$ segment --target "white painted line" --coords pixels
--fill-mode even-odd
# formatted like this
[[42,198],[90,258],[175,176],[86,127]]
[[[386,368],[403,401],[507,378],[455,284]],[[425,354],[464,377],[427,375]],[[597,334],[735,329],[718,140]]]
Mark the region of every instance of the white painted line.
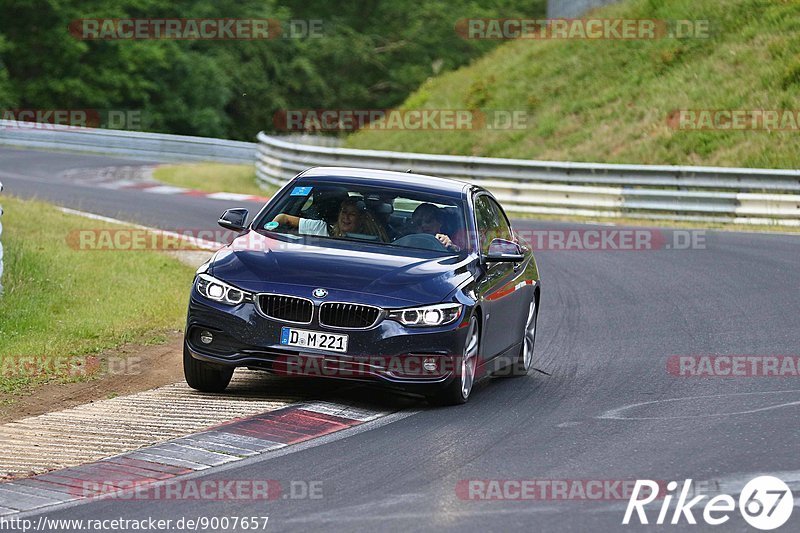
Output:
[[369,410],[362,408],[345,405],[326,402],[322,401],[306,403],[299,407],[304,410],[354,420],[365,422],[390,414],[382,411]]
[[220,192],[215,193],[211,193],[204,195],[208,198],[218,200],[245,201],[249,201],[253,199],[253,195],[236,193]]
[[181,446],[190,446],[194,448],[212,452],[244,457],[258,454],[259,452],[253,450],[241,448],[209,440],[202,440],[192,436],[172,440],[171,443]]
[[191,190],[186,188],[165,185],[157,186],[139,189],[139,190],[150,193],[170,195],[175,194],[182,194]]
[[785,390],[783,391],[764,391],[741,393],[732,393],[672,398],[635,403],[608,410],[595,418],[599,419],[635,421],[646,420],[665,420],[713,418],[751,414],[800,405],[800,400],[785,402],[769,406],[722,413],[694,414],[688,414],[684,416],[625,416],[627,411],[635,408],[650,405],[662,405],[676,402],[689,401],[696,405],[696,400],[702,400],[706,399],[779,394],[788,394],[797,396],[800,390]]
[[113,218],[86,212],[63,207],[57,208],[63,213],[72,215],[119,225],[122,225],[138,229],[142,229],[157,234],[161,234],[178,240],[182,242],[186,242],[196,247],[204,250],[215,251],[225,246],[226,243],[201,239],[195,237],[191,237],[174,232],[163,230],[156,228],[137,224]]
[[28,510],[54,505],[62,502],[64,500],[59,500],[43,497],[39,495],[34,495],[26,493],[20,493],[13,490],[6,489],[3,485],[0,485],[0,499],[6,507],[10,507],[19,511]]
[[187,468],[194,470],[204,470],[212,467],[208,465],[202,464],[169,456],[162,454],[150,453],[146,451],[136,451],[125,455],[129,458],[136,459],[163,464],[166,465]]
[[166,442],[148,448],[142,451],[155,454],[168,456],[190,461],[211,466],[216,466],[238,460],[238,457],[233,455],[215,452],[198,448],[184,444],[178,444],[174,442]]
[[245,435],[214,431],[212,432],[202,432],[191,435],[185,438],[201,442],[216,443],[238,447],[255,452],[260,453],[285,447],[287,444],[249,436]]
[[124,221],[117,219],[96,214],[64,207],[60,207],[57,209],[63,213],[91,219],[120,225],[124,225],[140,229],[150,229],[159,231],[155,228],[151,228],[133,223]]
[[116,181],[104,181],[96,182],[95,185],[102,188],[116,190],[129,188],[141,185],[142,182],[139,180],[120,180]]
[[11,483],[5,483],[0,486],[7,490],[12,490],[17,493],[23,493],[43,497],[60,502],[72,501],[78,497],[61,492],[52,491],[41,488],[24,485],[20,483],[13,482]]

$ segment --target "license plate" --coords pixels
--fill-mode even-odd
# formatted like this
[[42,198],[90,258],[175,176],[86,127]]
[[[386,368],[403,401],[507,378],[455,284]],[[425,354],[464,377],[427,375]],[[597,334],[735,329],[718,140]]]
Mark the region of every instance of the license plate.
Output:
[[281,337],[280,344],[282,345],[331,351],[343,353],[347,351],[348,339],[348,335],[340,334],[327,333],[283,327],[281,333]]

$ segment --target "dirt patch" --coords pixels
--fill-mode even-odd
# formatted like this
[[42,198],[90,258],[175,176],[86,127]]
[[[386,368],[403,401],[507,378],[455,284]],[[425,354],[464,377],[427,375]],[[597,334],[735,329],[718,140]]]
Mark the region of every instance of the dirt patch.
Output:
[[7,394],[0,394],[0,403],[7,401],[12,402],[3,406],[0,415],[0,423],[6,423],[23,418],[61,410],[102,399],[138,392],[177,382],[183,380],[182,357],[182,332],[170,332],[166,343],[155,345],[140,345],[130,344],[117,349],[108,351],[99,356],[100,360],[126,358],[133,363],[128,367],[132,371],[126,374],[106,374],[86,382],[64,383],[51,383],[35,386],[23,395]]

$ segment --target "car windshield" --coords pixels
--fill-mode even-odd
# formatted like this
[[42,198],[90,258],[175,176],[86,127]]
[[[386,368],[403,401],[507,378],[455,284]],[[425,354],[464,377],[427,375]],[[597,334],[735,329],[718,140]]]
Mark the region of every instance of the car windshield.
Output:
[[312,236],[325,239],[340,239],[396,247],[427,250],[448,254],[461,253],[467,249],[465,214],[462,200],[405,189],[360,184],[356,185],[327,182],[323,180],[305,180],[296,183],[265,213],[256,222],[256,230],[291,236]]

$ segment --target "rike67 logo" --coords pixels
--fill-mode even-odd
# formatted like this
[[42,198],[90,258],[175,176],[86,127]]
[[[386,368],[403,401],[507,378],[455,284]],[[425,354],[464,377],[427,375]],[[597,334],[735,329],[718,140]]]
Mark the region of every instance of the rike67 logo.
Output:
[[[792,492],[782,480],[772,476],[761,476],[753,479],[745,485],[738,498],[738,510],[745,521],[754,528],[761,530],[773,530],[785,524],[791,516],[794,504]],[[661,507],[655,524],[662,525],[666,523],[679,524],[684,518],[688,524],[697,525],[693,508],[709,497],[702,494],[688,500],[692,487],[692,479],[685,480],[672,513],[671,520],[667,522],[671,504],[678,486],[677,481],[672,481],[667,484],[667,493],[661,502]],[[635,511],[640,524],[649,524],[644,507],[659,498],[659,483],[651,480],[637,480],[627,506],[622,524],[629,525]],[[727,522],[737,507],[736,499],[728,494],[719,494],[709,499],[702,508],[702,519],[709,525],[720,525]],[[646,495],[640,499],[640,494]]]

